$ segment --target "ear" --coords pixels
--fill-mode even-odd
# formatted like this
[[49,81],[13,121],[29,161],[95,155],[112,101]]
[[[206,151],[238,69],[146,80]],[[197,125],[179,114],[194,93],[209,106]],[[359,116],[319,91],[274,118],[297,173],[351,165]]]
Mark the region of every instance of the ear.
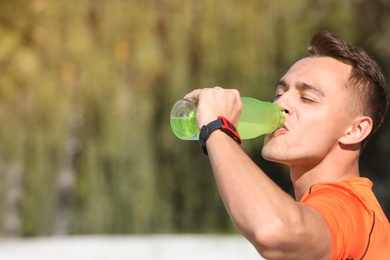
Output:
[[356,118],[353,124],[349,126],[346,130],[344,134],[339,140],[339,142],[345,145],[349,145],[361,143],[370,133],[371,132],[373,123],[371,118],[366,116],[362,116]]

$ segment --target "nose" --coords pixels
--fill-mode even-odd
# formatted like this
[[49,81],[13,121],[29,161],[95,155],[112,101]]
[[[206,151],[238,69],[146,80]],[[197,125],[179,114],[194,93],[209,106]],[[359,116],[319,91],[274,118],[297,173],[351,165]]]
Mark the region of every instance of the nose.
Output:
[[291,114],[292,112],[292,108],[289,101],[288,100],[286,93],[284,94],[278,98],[276,99],[274,103],[278,104],[283,107],[285,113],[287,114]]

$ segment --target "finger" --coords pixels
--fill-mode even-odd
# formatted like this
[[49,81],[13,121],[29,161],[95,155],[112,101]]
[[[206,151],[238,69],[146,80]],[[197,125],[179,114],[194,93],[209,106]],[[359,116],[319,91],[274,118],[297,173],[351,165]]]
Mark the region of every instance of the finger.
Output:
[[237,96],[235,97],[240,98],[240,94],[238,90],[236,89],[230,89],[228,90],[232,92]]
[[242,105],[240,93],[237,89],[229,89],[229,91],[230,91],[234,94],[239,105]]
[[183,97],[186,99],[188,99],[194,102],[197,102],[199,99],[200,94],[202,90],[203,89],[196,89],[188,93]]

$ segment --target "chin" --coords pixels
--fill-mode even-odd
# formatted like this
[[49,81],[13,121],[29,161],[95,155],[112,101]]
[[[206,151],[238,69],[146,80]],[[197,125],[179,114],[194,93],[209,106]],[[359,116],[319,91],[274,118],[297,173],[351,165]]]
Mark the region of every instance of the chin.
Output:
[[285,157],[289,156],[286,154],[286,147],[279,147],[270,140],[265,140],[261,153],[263,158],[268,161],[276,162],[285,164],[288,158]]
[[280,153],[279,153],[272,149],[265,143],[262,149],[262,153],[261,151],[262,156],[265,160],[277,162],[275,161],[278,161],[278,154],[280,157]]
[[263,159],[268,161],[285,165],[290,166],[290,164],[288,158],[283,157],[283,154],[279,153],[278,154],[272,153],[268,153],[263,151],[262,154]]

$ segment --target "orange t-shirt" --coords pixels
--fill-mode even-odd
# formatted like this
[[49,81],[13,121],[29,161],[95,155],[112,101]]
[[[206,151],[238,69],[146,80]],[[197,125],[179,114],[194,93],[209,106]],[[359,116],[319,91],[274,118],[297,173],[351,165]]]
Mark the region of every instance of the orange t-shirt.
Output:
[[351,259],[355,260],[360,259],[390,260],[390,225],[388,220],[376,198],[372,191],[372,182],[366,178],[358,177],[335,183],[321,183],[313,185],[310,189],[303,197],[301,202],[317,210],[323,217],[330,231],[332,239],[332,245],[331,260],[347,260]]

